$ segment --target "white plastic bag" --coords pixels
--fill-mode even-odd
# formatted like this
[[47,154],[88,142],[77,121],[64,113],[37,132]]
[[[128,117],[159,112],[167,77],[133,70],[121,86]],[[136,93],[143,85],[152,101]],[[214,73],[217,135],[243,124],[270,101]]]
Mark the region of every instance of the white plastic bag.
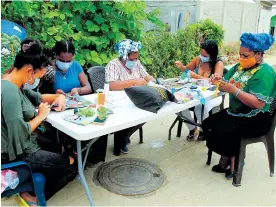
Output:
[[9,186],[9,188],[14,189],[18,186],[19,182],[19,178],[17,172],[15,171],[11,171],[13,170],[5,169],[7,170],[2,170],[1,173],[1,195]]

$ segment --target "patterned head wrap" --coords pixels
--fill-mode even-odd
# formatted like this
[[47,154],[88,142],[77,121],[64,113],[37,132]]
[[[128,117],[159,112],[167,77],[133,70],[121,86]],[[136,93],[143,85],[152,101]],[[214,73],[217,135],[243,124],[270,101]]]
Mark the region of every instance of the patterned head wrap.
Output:
[[121,41],[117,43],[116,43],[114,47],[115,51],[118,51],[120,57],[121,57],[125,60],[127,60],[128,55],[132,52],[138,52],[141,48],[142,50],[142,46],[140,41],[136,42],[132,40],[128,39],[126,39]]
[[243,33],[241,37],[240,36],[241,46],[249,49],[250,50],[259,52],[263,52],[267,50],[271,47],[274,42],[274,37],[268,34],[264,33],[257,34],[247,33]]

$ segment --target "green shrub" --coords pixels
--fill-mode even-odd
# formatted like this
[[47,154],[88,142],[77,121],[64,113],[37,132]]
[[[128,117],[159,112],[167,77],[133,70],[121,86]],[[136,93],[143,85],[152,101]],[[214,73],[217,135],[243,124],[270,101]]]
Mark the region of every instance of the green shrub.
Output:
[[177,50],[176,43],[176,38],[172,33],[168,32],[162,32],[158,34],[151,32],[147,32],[142,39],[143,48],[144,48],[141,52],[141,60],[145,66],[148,72],[155,77],[171,77],[178,73],[178,68],[172,67],[175,61],[180,58],[181,52],[180,50]]
[[5,1],[1,2],[2,18],[10,20],[18,23],[26,28],[29,37],[40,40],[44,45],[46,49],[51,49],[57,41],[64,39],[72,39],[76,49],[76,55],[75,59],[79,61],[82,66],[89,67],[95,65],[104,65],[117,56],[113,50],[113,45],[117,42],[123,39],[128,38],[135,40],[140,40],[142,36],[144,26],[143,21],[150,21],[159,28],[165,28],[164,24],[157,18],[159,11],[155,10],[148,13],[145,12],[146,4],[141,1],[126,1],[122,2],[108,1],[32,1],[25,2],[21,1]]
[[181,52],[181,56],[179,60],[183,62],[183,64],[188,64],[194,57],[198,55],[200,49],[198,43],[197,45],[197,40],[195,34],[196,34],[197,24],[194,24],[189,26],[184,29],[180,30],[177,31],[176,35],[176,39],[178,48]]
[[187,64],[195,57],[199,55],[200,49],[200,43],[205,39],[212,39],[217,41],[220,46],[223,41],[224,36],[224,32],[221,26],[216,24],[209,19],[205,19],[207,20],[202,20],[195,24],[192,24],[180,30],[178,30],[175,35],[165,31],[157,32],[159,33],[150,32],[143,36],[142,40],[143,48],[144,48],[141,54],[141,60],[146,67],[150,74],[151,74],[156,78],[160,77],[167,78],[171,78],[179,75],[180,73],[179,69],[174,66],[174,61],[179,60],[183,62],[183,64]]
[[216,24],[210,19],[203,19],[205,20],[200,20],[197,25],[197,36],[199,37],[199,41],[203,39],[209,39],[216,40],[219,46],[221,46],[223,42],[224,36],[224,31],[221,25]]
[[223,56],[235,56],[239,55],[240,46],[239,42],[235,42],[237,43],[225,44],[221,45],[220,50],[220,55]]

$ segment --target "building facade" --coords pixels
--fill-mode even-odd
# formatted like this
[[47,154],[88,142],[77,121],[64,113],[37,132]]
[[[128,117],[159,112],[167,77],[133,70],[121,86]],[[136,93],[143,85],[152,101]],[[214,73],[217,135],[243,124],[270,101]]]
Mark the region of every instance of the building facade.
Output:
[[[224,41],[227,43],[236,42],[243,32],[262,33],[260,32],[270,33],[271,27],[271,17],[275,15],[275,10],[271,9],[273,5],[276,5],[276,1],[239,0],[216,0],[172,1],[159,1],[155,0],[153,1],[147,1],[147,6],[149,10],[157,8],[161,10],[162,14],[160,18],[166,23],[168,24],[171,32],[175,32],[177,29],[182,28],[189,24],[195,23],[201,19],[209,18],[218,24],[222,25],[225,31]],[[146,29],[153,29],[152,25],[146,23]]]

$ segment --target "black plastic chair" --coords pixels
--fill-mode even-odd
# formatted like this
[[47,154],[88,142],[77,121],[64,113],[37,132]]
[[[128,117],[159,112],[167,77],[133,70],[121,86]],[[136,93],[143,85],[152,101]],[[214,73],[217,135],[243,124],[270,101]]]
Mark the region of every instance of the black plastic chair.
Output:
[[193,108],[188,109],[194,113],[194,120],[190,120],[186,119],[183,117],[179,115],[178,114],[176,118],[169,129],[168,141],[169,140],[171,140],[171,132],[177,122],[178,122],[177,134],[176,137],[181,137],[182,128],[183,122],[186,123],[194,125],[201,126],[197,124],[197,119],[194,111],[195,107],[191,107]]
[[[274,134],[276,123],[276,97],[275,97],[270,107],[270,113],[272,117],[272,123],[270,129],[268,133],[262,136],[258,137],[241,139],[240,150],[239,155],[235,157],[235,167],[234,172],[233,183],[232,184],[237,187],[241,186],[241,182],[244,163],[244,161],[246,150],[246,145],[252,144],[255,143],[263,142],[266,148],[268,156],[270,172],[270,176],[273,177],[274,175],[274,161],[275,157],[274,142]],[[210,149],[208,152],[207,166],[211,164],[212,152]]]
[[[89,68],[87,72],[88,74],[88,79],[90,83],[92,88],[92,92],[95,93],[99,89],[104,89],[105,79],[105,67],[103,66],[96,66]],[[139,130],[140,144],[144,143],[143,142],[143,130],[142,126]]]
[[[182,128],[183,122],[186,123],[191,124],[196,126],[201,127],[201,125],[197,123],[197,118],[194,111],[195,109],[195,107],[191,107],[193,108],[188,109],[193,112],[194,116],[194,120],[191,120],[185,119],[182,117],[178,115],[177,116],[176,118],[169,129],[168,141],[169,140],[171,140],[171,132],[177,122],[178,122],[177,134],[176,137],[181,137]],[[221,111],[222,110],[224,109],[224,107],[225,95],[226,94],[222,95],[222,102],[219,107]],[[204,110],[204,106],[203,108],[202,106],[201,117],[203,117]],[[213,115],[212,110],[209,112],[209,116]]]
[[[200,125],[195,123],[197,123],[197,118],[194,111],[195,109],[195,107],[191,107],[193,108],[188,109],[193,112],[194,118],[194,120],[189,120],[182,118],[184,117],[179,116],[178,115],[172,124],[169,130],[168,140],[171,140],[171,132],[176,123],[178,122],[177,134],[176,137],[181,137],[182,127],[183,122],[197,126],[201,127],[200,126]],[[223,94],[222,97],[222,102],[219,107],[221,111],[222,110],[224,109],[225,94]],[[223,75],[224,77],[228,71],[228,69],[224,68]],[[204,110],[204,106],[203,108],[202,106],[201,117],[203,117]],[[210,116],[214,113],[212,113],[213,108],[209,113],[209,117]],[[201,120],[201,124],[202,122],[204,120]]]
[[105,79],[105,67],[103,66],[96,66],[89,68],[87,71],[88,75],[88,79],[90,83],[92,88],[92,92],[95,93],[99,89],[104,89]]

